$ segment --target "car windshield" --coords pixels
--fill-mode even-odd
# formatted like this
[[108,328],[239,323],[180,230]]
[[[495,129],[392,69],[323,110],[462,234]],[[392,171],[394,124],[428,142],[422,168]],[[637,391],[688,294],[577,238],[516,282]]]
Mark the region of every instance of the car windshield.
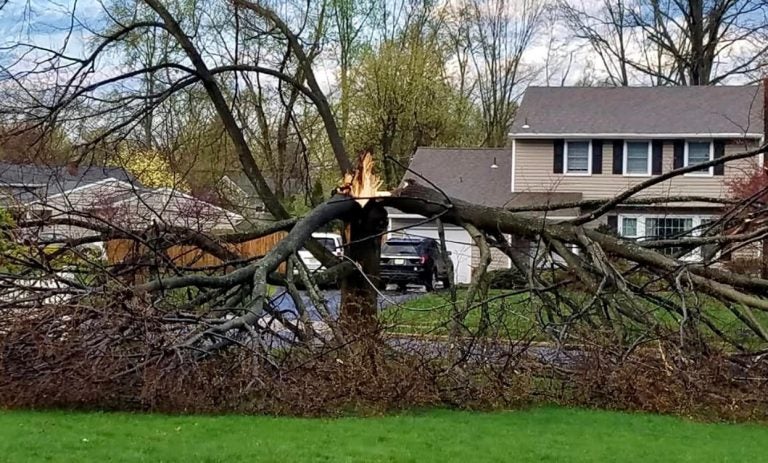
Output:
[[332,252],[336,251],[336,244],[334,239],[330,238],[316,238],[316,240],[328,250]]
[[388,255],[418,255],[417,244],[397,242],[398,243],[385,243],[382,247],[381,254]]
[[[333,252],[337,251],[337,247],[336,242],[333,238],[313,238],[329,251]],[[305,247],[301,247],[300,251],[305,252],[309,252]]]

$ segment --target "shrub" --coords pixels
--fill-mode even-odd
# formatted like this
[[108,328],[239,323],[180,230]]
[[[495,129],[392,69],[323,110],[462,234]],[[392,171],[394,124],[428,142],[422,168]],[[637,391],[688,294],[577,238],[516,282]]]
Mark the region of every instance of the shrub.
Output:
[[490,271],[487,275],[491,289],[516,289],[526,285],[526,277],[518,270],[514,268],[509,269],[503,269]]

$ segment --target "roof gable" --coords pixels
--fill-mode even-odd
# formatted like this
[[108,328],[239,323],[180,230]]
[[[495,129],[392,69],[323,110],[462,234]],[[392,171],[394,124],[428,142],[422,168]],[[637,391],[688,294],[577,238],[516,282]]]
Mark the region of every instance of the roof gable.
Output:
[[421,176],[432,182],[449,196],[470,202],[492,206],[502,206],[511,198],[511,157],[512,153],[510,148],[435,148],[419,147],[414,155],[404,179],[413,179],[422,184],[429,185]]
[[736,136],[758,137],[762,135],[763,127],[762,107],[763,91],[761,85],[747,86],[669,87],[529,87],[526,91],[511,129],[510,135],[517,138],[580,135],[604,136],[659,135],[672,137],[677,136]]

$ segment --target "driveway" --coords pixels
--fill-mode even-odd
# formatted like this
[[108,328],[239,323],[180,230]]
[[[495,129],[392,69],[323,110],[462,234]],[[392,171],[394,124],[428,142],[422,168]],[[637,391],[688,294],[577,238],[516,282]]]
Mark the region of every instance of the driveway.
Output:
[[[408,300],[424,295],[425,293],[422,287],[409,288],[407,292],[391,291],[383,291],[378,298],[378,308],[381,310],[390,306],[399,304]],[[286,292],[281,291],[270,299],[277,309],[290,318],[296,317],[297,313],[293,300]],[[334,319],[338,316],[341,299],[341,295],[339,290],[326,290],[321,292],[325,300],[328,310]],[[316,321],[322,320],[320,313],[312,303],[309,297],[302,291],[302,299],[309,312],[311,320]]]

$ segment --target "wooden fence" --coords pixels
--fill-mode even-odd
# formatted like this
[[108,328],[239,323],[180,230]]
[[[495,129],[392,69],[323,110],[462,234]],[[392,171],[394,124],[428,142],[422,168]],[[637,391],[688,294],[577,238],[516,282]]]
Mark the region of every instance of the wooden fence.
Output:
[[[208,268],[222,265],[223,263],[220,259],[194,246],[184,245],[175,245],[165,250],[165,256],[171,260],[176,266],[194,268]],[[286,236],[288,232],[276,232],[276,233],[241,243],[223,244],[228,248],[244,258],[262,257]],[[136,241],[120,239],[108,241],[106,245],[107,258],[110,264],[118,264],[132,258],[137,258],[146,252],[146,247]],[[285,270],[282,265],[280,271]]]

